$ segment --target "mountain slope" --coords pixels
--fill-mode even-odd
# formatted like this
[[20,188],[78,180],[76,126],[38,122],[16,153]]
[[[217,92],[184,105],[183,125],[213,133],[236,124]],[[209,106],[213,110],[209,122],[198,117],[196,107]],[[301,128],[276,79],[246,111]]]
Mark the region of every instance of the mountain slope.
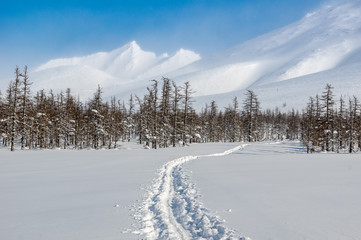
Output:
[[264,84],[289,80],[355,63],[361,60],[361,19],[360,15],[361,9],[361,0],[343,2],[342,4],[326,5],[314,12],[308,14],[300,21],[247,42],[207,59],[203,59],[190,65],[180,71],[172,73],[173,77],[180,81],[190,81],[197,92],[198,96],[223,93],[248,88],[258,87]]
[[[325,86],[329,83],[334,87],[333,91],[336,102],[342,96],[346,100],[355,96],[361,97],[361,62],[350,64],[329,70],[303,76],[285,81],[273,82],[252,87],[252,90],[257,94],[260,101],[262,109],[272,108],[278,108],[283,111],[287,111],[293,108],[299,110],[305,108],[310,96],[311,97],[315,97],[317,93],[320,96],[324,90]],[[216,101],[219,107],[227,107],[231,102],[232,98],[236,96],[241,103],[246,91],[245,89],[225,93],[205,96],[199,96],[195,98],[194,107],[197,109],[202,109],[205,105],[205,103],[209,103],[213,100]]]

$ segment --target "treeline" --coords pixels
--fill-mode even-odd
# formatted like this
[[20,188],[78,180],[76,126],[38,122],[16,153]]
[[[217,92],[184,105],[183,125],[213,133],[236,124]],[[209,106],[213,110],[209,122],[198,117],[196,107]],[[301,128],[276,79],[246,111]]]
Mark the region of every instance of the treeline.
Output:
[[354,96],[346,100],[341,96],[337,105],[332,92],[333,87],[327,83],[325,90],[320,97],[317,95],[313,98],[311,97],[302,115],[301,130],[302,133],[301,137],[303,145],[307,148],[307,152],[322,151],[330,151],[337,152],[346,150],[350,153],[360,151],[361,143],[361,125],[360,104],[358,99]]
[[331,85],[327,85],[321,97],[310,98],[307,108],[300,113],[293,110],[287,113],[282,113],[278,109],[270,110],[261,110],[260,103],[255,93],[251,89],[247,91],[240,104],[236,96],[227,108],[219,109],[214,100],[197,113],[192,106],[192,91],[189,81],[180,86],[168,78],[164,78],[160,81],[153,80],[144,97],[130,95],[130,99],[124,102],[112,97],[110,101],[104,101],[102,97],[102,91],[99,86],[91,99],[84,103],[74,96],[69,88],[65,92],[55,93],[41,90],[32,96],[30,89],[31,85],[26,66],[22,72],[16,67],[15,74],[15,79],[11,81],[5,93],[0,96],[0,139],[3,146],[8,147],[13,151],[16,147],[22,149],[52,149],[56,148],[71,149],[80,149],[89,148],[96,149],[105,148],[109,149],[118,147],[120,142],[133,140],[150,148],[163,148],[172,146],[185,145],[197,142],[237,142],[242,141],[249,142],[271,140],[300,140],[310,153],[317,151],[343,151],[354,152],[360,150],[361,142],[361,127],[360,106],[356,97],[348,100],[347,105],[342,97],[336,107]]

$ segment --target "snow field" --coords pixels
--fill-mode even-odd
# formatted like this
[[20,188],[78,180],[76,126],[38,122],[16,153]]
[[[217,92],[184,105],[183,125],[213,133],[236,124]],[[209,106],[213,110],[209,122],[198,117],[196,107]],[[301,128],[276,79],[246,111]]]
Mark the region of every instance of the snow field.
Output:
[[150,189],[147,197],[142,206],[138,212],[138,218],[142,223],[143,229],[134,233],[146,235],[146,239],[239,239],[246,239],[242,237],[236,237],[236,233],[224,226],[224,222],[215,216],[211,216],[209,212],[198,199],[198,195],[193,184],[190,182],[189,177],[185,175],[182,169],[182,165],[187,162],[200,158],[204,158],[229,155],[243,147],[241,145],[221,153],[216,153],[207,155],[189,156],[179,158],[164,164],[159,173],[159,176]]
[[79,240],[84,239],[89,240],[138,239],[140,235],[136,235],[131,232],[142,227],[134,218],[134,209],[138,208],[144,196],[146,187],[150,186],[159,168],[171,159],[175,159],[188,155],[202,155],[220,152],[236,146],[227,144],[195,144],[186,148],[147,150],[141,146],[134,143],[124,143],[120,150],[84,150],[80,151],[66,150],[17,151],[13,152],[4,149],[0,149],[0,239],[13,240],[23,239],[32,240]]
[[246,146],[233,143],[194,144],[189,147],[152,150],[147,150],[133,143],[125,143],[121,150],[89,150],[77,151],[71,150],[17,151],[13,153],[6,150],[0,150],[0,239],[13,240],[17,239],[42,240],[73,240],[155,239],[243,239],[239,236],[248,236],[254,240],[318,240],[322,239],[335,240],[360,240],[361,204],[361,167],[360,154],[306,154],[297,142],[272,143],[253,143]]
[[185,164],[186,173],[192,171],[192,180],[203,195],[201,201],[210,209],[227,221],[227,226],[235,229],[255,240],[271,239],[276,240],[318,240],[322,239],[335,240],[356,240],[361,239],[360,223],[361,219],[361,195],[359,190],[361,186],[361,154],[305,154],[304,149],[300,148],[298,143],[289,143],[253,143],[247,146],[242,150],[227,156],[202,159]]

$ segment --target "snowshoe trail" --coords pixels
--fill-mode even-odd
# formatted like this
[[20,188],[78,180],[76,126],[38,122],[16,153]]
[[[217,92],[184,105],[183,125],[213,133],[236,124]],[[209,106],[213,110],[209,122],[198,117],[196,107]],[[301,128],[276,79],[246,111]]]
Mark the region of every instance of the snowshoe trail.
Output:
[[245,238],[237,235],[235,231],[227,228],[222,220],[216,216],[212,216],[209,212],[198,199],[198,195],[194,185],[182,169],[183,164],[198,158],[209,157],[224,156],[232,153],[240,149],[245,146],[239,146],[221,153],[207,155],[191,156],[186,156],[170,161],[163,165],[159,172],[159,176],[155,181],[148,193],[147,197],[140,208],[137,216],[142,224],[142,229],[134,233],[142,235],[147,239],[151,240],[156,239],[178,239],[182,240],[187,239],[241,239],[245,240],[250,238]]

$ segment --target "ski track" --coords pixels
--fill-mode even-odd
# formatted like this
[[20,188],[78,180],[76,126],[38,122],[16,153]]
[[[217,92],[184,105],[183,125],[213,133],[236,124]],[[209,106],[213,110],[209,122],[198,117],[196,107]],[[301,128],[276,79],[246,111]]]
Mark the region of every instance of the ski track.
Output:
[[175,239],[179,240],[192,239],[211,239],[216,240],[231,239],[250,240],[250,238],[241,237],[238,233],[226,227],[223,220],[216,216],[212,216],[209,212],[198,199],[198,195],[194,185],[190,180],[190,177],[185,174],[182,168],[183,164],[198,158],[224,156],[232,153],[246,146],[242,145],[221,153],[195,156],[185,156],[165,163],[160,169],[159,176],[155,181],[148,193],[148,196],[138,210],[136,217],[142,224],[142,229],[133,233],[141,235],[150,240],[157,239]]

